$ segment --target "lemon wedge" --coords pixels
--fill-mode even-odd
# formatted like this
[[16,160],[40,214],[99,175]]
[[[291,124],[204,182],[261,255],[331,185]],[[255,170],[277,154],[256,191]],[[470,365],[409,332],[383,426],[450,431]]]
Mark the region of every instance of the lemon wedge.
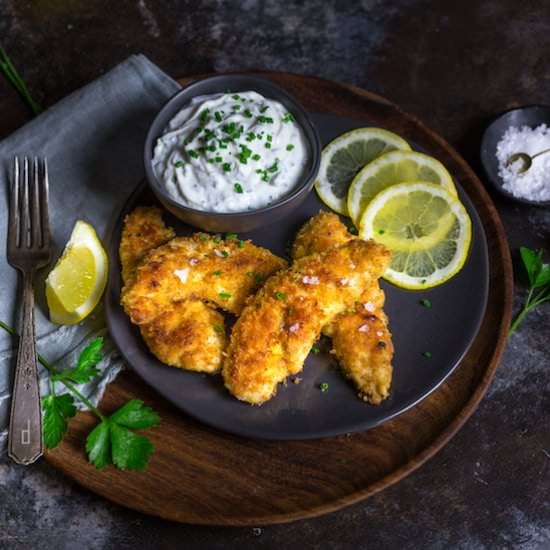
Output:
[[316,191],[323,202],[333,210],[343,215],[348,215],[346,200],[350,184],[356,174],[368,163],[383,154],[396,149],[410,150],[410,146],[404,139],[397,135],[381,128],[368,127],[352,130],[339,136],[328,144],[322,152],[319,174],[315,183]]
[[108,257],[92,225],[80,220],[75,224],[70,238],[62,255],[46,279],[46,296],[52,322],[60,324],[76,324],[90,314],[98,303],[104,291],[107,282],[108,270]]
[[383,277],[399,287],[410,289],[423,289],[440,285],[460,271],[466,261],[472,237],[472,228],[471,221],[464,207],[455,195],[443,186],[433,183],[417,182],[393,185],[377,194],[369,203],[361,219],[359,232],[359,236],[364,239],[372,238],[388,247],[392,252],[392,262]]
[[391,185],[408,182],[422,181],[438,184],[445,188],[452,194],[456,196],[456,190],[451,176],[441,162],[431,156],[414,151],[403,151],[397,150],[385,154],[366,165],[355,177],[351,184],[347,198],[347,211],[358,228],[361,217],[367,206],[374,196]]

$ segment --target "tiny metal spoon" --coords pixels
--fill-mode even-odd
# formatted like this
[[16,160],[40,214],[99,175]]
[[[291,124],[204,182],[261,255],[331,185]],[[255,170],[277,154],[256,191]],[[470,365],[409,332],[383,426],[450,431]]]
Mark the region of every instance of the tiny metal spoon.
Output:
[[550,152],[550,148],[549,148],[532,155],[522,152],[515,153],[509,156],[506,162],[506,166],[510,167],[519,160],[522,164],[517,167],[517,173],[523,173],[527,171],[531,166],[533,159],[540,155]]

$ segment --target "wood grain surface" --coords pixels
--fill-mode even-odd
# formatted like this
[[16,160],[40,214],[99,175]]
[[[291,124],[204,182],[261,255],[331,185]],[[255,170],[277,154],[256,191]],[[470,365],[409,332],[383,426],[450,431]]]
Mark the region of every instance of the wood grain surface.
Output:
[[415,407],[380,426],[363,433],[314,441],[270,442],[248,440],[213,430],[188,417],[165,401],[130,371],[122,373],[108,388],[100,406],[107,411],[114,410],[128,399],[138,397],[156,409],[162,417],[161,425],[147,432],[156,446],[149,468],[141,473],[120,471],[110,467],[99,471],[87,463],[84,451],[84,439],[97,420],[89,413],[80,413],[71,421],[69,433],[60,447],[47,453],[47,460],[67,475],[92,491],[126,507],[179,522],[213,525],[254,526],[281,523],[324,514],[359,501],[400,480],[436,453],[458,430],[477,407],[494,375],[506,343],[511,314],[513,285],[511,261],[508,246],[496,209],[475,173],[450,145],[415,118],[384,99],[358,88],[311,77],[276,73],[254,73],[276,82],[299,99],[308,110],[368,119],[369,123],[389,129],[420,145],[443,162],[474,202],[486,231],[490,259],[490,285],[487,311],[478,335],[464,360],[444,384]]

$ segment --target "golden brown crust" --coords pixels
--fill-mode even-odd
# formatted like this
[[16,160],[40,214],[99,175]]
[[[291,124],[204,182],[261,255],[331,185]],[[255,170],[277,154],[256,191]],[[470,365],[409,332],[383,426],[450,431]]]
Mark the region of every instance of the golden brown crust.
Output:
[[157,317],[151,322],[140,327],[141,333],[149,349],[159,360],[167,365],[192,371],[212,373],[219,371],[221,367],[222,354],[227,344],[223,315],[200,301],[184,301],[173,303],[169,309]]
[[[363,399],[372,404],[379,404],[388,397],[392,378],[392,362],[394,349],[386,315],[383,310],[385,297],[377,282],[367,287],[357,304],[348,311],[339,315],[330,323],[323,326],[322,333],[332,338],[332,351],[344,373],[355,385]],[[313,218],[300,230],[293,248],[293,257],[297,258],[321,251],[356,238],[349,234],[346,227],[335,214],[323,212]]]
[[140,325],[151,321],[170,306],[173,302],[188,299],[198,299],[207,301],[215,306],[236,314],[240,313],[248,296],[254,291],[260,281],[286,265],[285,261],[270,252],[247,241],[229,240],[220,240],[200,232],[190,237],[177,237],[147,254],[143,262],[138,268],[132,284],[127,286],[120,301],[133,322]]
[[353,240],[338,247],[333,247],[322,253],[310,255],[295,261],[291,267],[270,277],[245,309],[235,325],[222,369],[225,384],[229,391],[239,399],[255,404],[260,404],[273,396],[279,383],[289,375],[299,373],[312,345],[319,336],[322,327],[351,306],[362,296],[366,287],[374,285],[389,263],[389,252],[382,246],[372,241]]
[[161,209],[154,207],[138,207],[125,217],[119,250],[120,259],[122,268],[122,278],[124,285],[129,284],[135,275],[138,266],[147,252],[167,242],[175,236],[174,230],[163,223]]

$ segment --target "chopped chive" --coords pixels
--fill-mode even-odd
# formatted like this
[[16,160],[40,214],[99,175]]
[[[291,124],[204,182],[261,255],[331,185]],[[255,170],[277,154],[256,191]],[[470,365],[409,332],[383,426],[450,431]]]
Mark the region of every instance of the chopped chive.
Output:
[[272,142],[272,135],[268,134],[266,135],[266,139],[268,142]]
[[222,117],[220,112],[216,111],[214,114],[214,115],[216,122],[220,122],[222,121]]
[[216,276],[220,276],[222,272],[218,270],[215,271],[214,272],[213,270],[212,275]]
[[383,229],[379,229],[378,232],[381,236],[382,235],[385,233],[385,230]]
[[178,160],[174,162],[173,165],[175,168],[179,168],[183,167],[185,163],[181,160]]
[[239,183],[235,183],[234,186],[234,191],[239,194],[242,194],[243,192],[243,188],[241,184]]
[[347,228],[350,234],[357,235],[358,233],[358,231],[356,227],[355,226],[351,226]]
[[320,349],[317,345],[313,345],[311,349],[311,352],[315,354],[316,354],[320,353]]
[[268,110],[269,106],[266,105],[260,108],[260,113],[264,113]]
[[324,382],[320,384],[319,387],[322,392],[328,392],[329,386],[329,384],[325,382]]
[[213,328],[215,332],[220,334],[223,333],[223,327],[221,325],[217,324],[216,323],[213,327]]
[[192,150],[187,150],[188,155],[195,159],[199,157],[199,155],[196,151]]
[[267,149],[271,149],[271,143],[267,142],[264,145],[265,148]]
[[257,137],[255,133],[253,132],[249,132],[247,135],[246,140],[249,142],[253,141]]
[[240,144],[242,145],[239,145],[241,149],[241,151],[237,156],[238,160],[243,164],[247,164],[248,159],[252,154],[252,150],[245,145]]
[[200,236],[200,240],[203,241],[207,241],[211,238],[209,236],[205,234],[201,234]]
[[290,122],[295,120],[293,115],[289,112],[288,111],[282,119],[282,122]]
[[215,144],[210,144],[212,145],[208,146],[208,150],[211,152],[215,152],[216,151],[216,147]]
[[418,302],[423,306],[427,308],[431,308],[432,306],[432,304],[430,300],[428,299],[423,299]]
[[244,248],[245,244],[245,241],[241,239],[238,242],[238,247],[240,248]]
[[221,241],[222,240],[221,237],[217,236],[213,238],[213,242],[216,244],[219,244]]
[[243,112],[243,115],[247,118],[252,118],[252,113],[249,109],[245,109]]
[[236,100],[237,100],[241,99],[239,95],[238,94],[234,94],[233,96],[232,94],[232,98]]
[[224,172],[229,172],[231,169],[231,164],[229,163],[223,163],[222,166]]
[[278,168],[278,160],[276,160],[271,166],[267,168],[267,170],[268,172],[273,173],[277,172]]
[[286,150],[288,151],[292,151],[294,149],[294,145],[293,144],[289,144],[286,146]]
[[220,163],[224,160],[222,158],[221,156],[217,156],[214,158],[215,162]]
[[220,298],[224,300],[226,300],[232,297],[233,296],[229,293],[225,292],[220,292],[219,295]]
[[252,157],[251,158],[256,161],[260,160],[261,158],[261,156],[260,155],[256,153],[257,154],[252,155]]
[[273,118],[261,115],[257,117],[257,121],[261,123],[273,123]]
[[230,257],[229,256],[229,252],[225,250],[222,250],[221,253],[223,257],[224,258]]
[[426,351],[422,353],[423,356],[427,358],[431,358],[432,357],[432,353],[430,351]]
[[240,110],[241,106],[238,104],[234,104],[232,107],[232,109],[236,111],[239,110]]
[[199,114],[199,118],[201,122],[203,125],[207,123],[210,119],[210,110],[208,109],[206,109]]
[[228,241],[237,240],[238,236],[236,233],[227,233],[225,236],[225,241]]
[[275,297],[277,300],[281,300],[285,299],[286,295],[282,292],[279,291],[275,292]]

